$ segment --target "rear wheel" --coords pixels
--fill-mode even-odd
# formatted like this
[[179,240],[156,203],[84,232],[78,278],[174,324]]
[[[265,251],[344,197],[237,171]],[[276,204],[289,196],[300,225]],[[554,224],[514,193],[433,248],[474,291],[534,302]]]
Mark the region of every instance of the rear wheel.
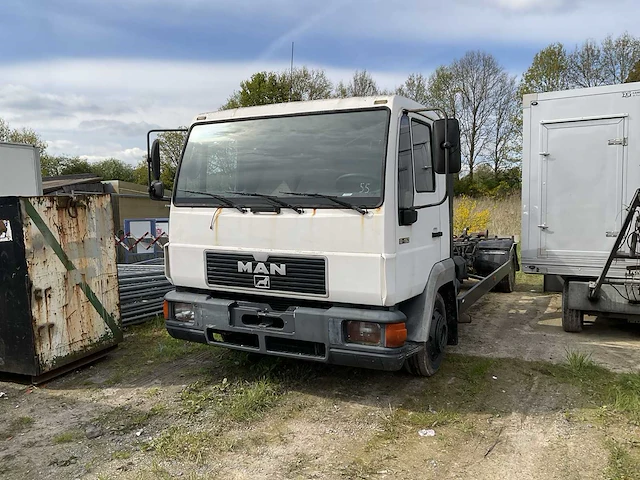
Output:
[[511,263],[511,267],[507,276],[500,281],[495,287],[495,291],[500,292],[506,293],[510,293],[515,290],[516,278],[516,260],[513,251],[510,251],[509,262]]
[[435,299],[428,341],[424,345],[419,353],[409,358],[405,362],[405,368],[414,375],[427,377],[435,374],[438,370],[444,357],[445,350],[448,340],[448,329],[445,302],[441,295],[438,292]]
[[565,332],[577,333],[582,332],[584,320],[584,314],[581,310],[571,309],[568,306],[568,299],[569,281],[565,281],[564,283],[562,295],[562,325]]

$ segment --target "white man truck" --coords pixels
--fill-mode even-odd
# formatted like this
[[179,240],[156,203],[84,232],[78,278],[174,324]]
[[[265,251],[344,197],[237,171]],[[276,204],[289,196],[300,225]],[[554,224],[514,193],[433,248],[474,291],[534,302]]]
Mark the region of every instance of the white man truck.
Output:
[[[245,108],[198,115],[188,129],[172,193],[170,213],[171,237],[165,248],[166,276],[176,288],[165,296],[166,328],[172,337],[257,353],[384,370],[406,368],[416,375],[429,376],[438,371],[447,345],[458,343],[458,316],[489,290],[513,291],[518,263],[513,238],[489,239],[486,234],[452,236],[452,175],[461,170],[459,122],[399,95],[299,102]],[[149,146],[152,130],[147,137],[151,198],[163,200],[164,190],[160,179],[160,146],[157,139]],[[461,294],[462,281],[471,280],[470,288]]]

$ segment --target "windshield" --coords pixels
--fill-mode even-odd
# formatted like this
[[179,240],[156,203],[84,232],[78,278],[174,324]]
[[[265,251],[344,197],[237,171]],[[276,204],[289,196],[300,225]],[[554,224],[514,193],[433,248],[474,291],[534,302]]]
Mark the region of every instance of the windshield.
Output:
[[263,196],[246,194],[259,194],[285,199],[289,204],[312,207],[342,208],[334,202],[317,194],[335,197],[351,205],[366,207],[375,207],[381,204],[389,117],[388,108],[334,113],[326,113],[256,119],[196,125],[191,130],[177,178],[174,201],[175,205],[227,205],[218,197],[223,196],[242,206],[274,204]]

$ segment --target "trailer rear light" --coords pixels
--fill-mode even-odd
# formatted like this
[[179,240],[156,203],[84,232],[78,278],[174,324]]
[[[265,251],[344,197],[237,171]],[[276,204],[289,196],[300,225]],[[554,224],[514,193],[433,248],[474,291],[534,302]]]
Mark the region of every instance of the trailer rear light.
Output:
[[380,324],[370,322],[352,321],[346,321],[345,338],[346,343],[353,343],[369,345],[380,345],[382,334]]
[[164,319],[167,320],[168,320],[170,316],[170,312],[169,303],[167,300],[164,300],[163,307],[163,311]]
[[173,303],[173,320],[184,322],[192,322],[195,317],[195,309],[193,304],[189,303]]
[[405,323],[395,323],[393,324],[386,324],[385,329],[385,347],[401,347],[405,344],[407,337],[407,331]]

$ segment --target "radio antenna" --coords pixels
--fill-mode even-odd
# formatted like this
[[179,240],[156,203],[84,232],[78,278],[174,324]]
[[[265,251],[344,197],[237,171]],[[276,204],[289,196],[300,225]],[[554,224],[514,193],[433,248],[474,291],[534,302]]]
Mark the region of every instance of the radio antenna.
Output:
[[289,103],[291,100],[293,88],[293,75],[294,55],[294,42],[292,42],[291,51],[290,75],[290,84]]

